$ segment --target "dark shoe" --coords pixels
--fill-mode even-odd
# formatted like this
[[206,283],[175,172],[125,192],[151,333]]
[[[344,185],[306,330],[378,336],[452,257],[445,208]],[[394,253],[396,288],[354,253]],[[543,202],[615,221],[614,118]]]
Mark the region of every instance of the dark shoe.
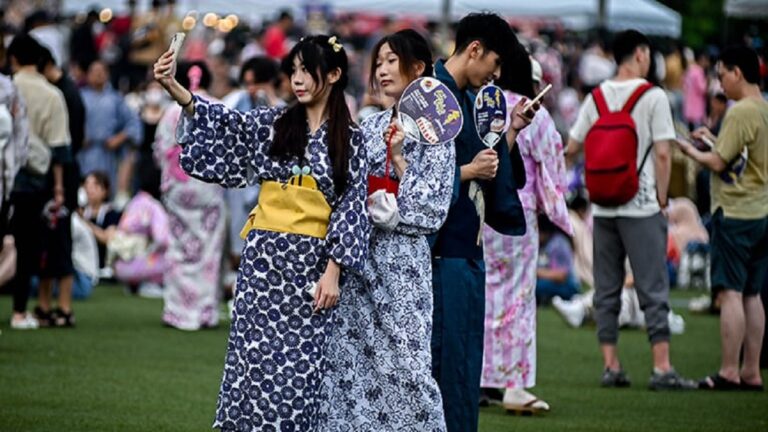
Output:
[[487,407],[494,403],[501,404],[504,394],[501,390],[494,388],[481,388],[481,392],[480,396],[479,405],[481,407]]
[[489,399],[487,395],[481,394],[479,400],[478,406],[483,408],[491,406],[490,405],[490,397]]
[[54,327],[53,315],[53,311],[44,311],[40,306],[36,306],[34,310],[34,315],[38,322],[40,327]]
[[740,390],[742,384],[728,380],[717,373],[706,377],[699,382],[698,389],[723,391]]
[[629,387],[631,384],[627,374],[621,369],[616,371],[606,368],[603,373],[601,381],[601,385],[604,387],[615,387],[620,388]]
[[742,378],[740,386],[740,390],[745,391],[761,392],[764,391],[764,385],[762,384],[752,384],[746,383]]
[[58,307],[52,314],[53,323],[57,327],[75,327],[75,317],[72,311],[66,313]]
[[664,373],[659,373],[653,372],[650,378],[649,387],[652,390],[693,390],[699,388],[699,385],[694,381],[681,376],[673,369],[671,369]]

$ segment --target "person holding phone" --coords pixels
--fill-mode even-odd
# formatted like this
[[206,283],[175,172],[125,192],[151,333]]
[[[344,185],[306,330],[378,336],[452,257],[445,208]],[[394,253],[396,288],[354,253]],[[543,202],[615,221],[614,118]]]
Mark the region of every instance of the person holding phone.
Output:
[[[691,142],[679,140],[678,144],[684,153],[718,175],[711,176],[712,215],[711,254],[711,284],[720,301],[721,363],[718,371],[704,378],[699,384],[700,388],[710,390],[730,390],[737,389],[759,391],[764,389],[759,365],[765,327],[765,311],[760,297],[768,267],[768,105],[760,91],[759,59],[755,51],[746,47],[730,47],[723,52],[717,67],[718,76],[727,97],[736,101],[727,113],[717,137],[705,127],[694,132],[694,138],[714,141],[713,151],[701,152]],[[740,174],[733,172],[733,164],[741,159],[744,153],[748,154]]]
[[[370,175],[388,176],[392,182],[399,182],[396,199],[397,223],[393,226],[374,225],[363,279],[350,283],[341,300],[327,355],[332,367],[325,380],[328,396],[326,422],[320,429],[325,431],[362,430],[368,427],[378,430],[417,431],[444,431],[445,425],[441,396],[437,384],[431,375],[430,341],[432,329],[432,300],[430,255],[426,236],[438,230],[447,216],[453,190],[455,151],[453,141],[432,145],[406,138],[398,121],[396,109],[392,107],[363,119],[361,127],[366,134],[366,150]],[[398,102],[409,83],[420,77],[432,75],[432,56],[427,41],[414,30],[408,29],[383,37],[372,50],[370,87]],[[391,171],[387,172],[388,146],[391,153]]]
[[[548,111],[543,108],[536,113],[530,126],[521,131],[516,138],[526,172],[526,185],[518,192],[524,209],[527,230],[525,235],[517,237],[502,235],[486,225],[483,229],[485,260],[488,264],[486,272],[486,303],[483,365],[481,381],[484,397],[481,402],[502,397],[498,390],[503,390],[503,407],[509,411],[531,413],[549,411],[549,404],[527,391],[536,385],[536,301],[537,267],[540,247],[538,217],[540,213],[569,235],[572,231],[565,199],[567,181],[562,140]],[[508,106],[513,106],[524,98],[533,96],[542,79],[540,67],[534,68],[534,61],[523,46],[518,46],[504,64],[497,84],[504,90]],[[540,72],[534,77],[535,69]]]
[[[302,38],[291,50],[284,65],[298,103],[286,109],[261,107],[242,114],[188,92],[173,77],[172,50],[165,53],[154,66],[155,77],[183,109],[179,127],[180,165],[192,177],[229,188],[246,187],[251,171],[262,186],[259,201],[243,231],[246,241],[235,287],[233,316],[214,427],[224,431],[245,430],[314,430],[318,422],[319,389],[326,367],[325,353],[339,295],[362,272],[367,250],[369,225],[366,207],[367,171],[363,132],[353,124],[343,94],[349,79],[347,53],[336,37],[321,35]],[[306,291],[316,286],[314,297]]]

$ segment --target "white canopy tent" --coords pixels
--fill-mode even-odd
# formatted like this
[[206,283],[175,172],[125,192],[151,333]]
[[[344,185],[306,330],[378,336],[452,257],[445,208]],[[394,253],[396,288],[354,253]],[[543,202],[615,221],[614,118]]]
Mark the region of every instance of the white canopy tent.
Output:
[[768,18],[768,0],[727,0],[724,5],[725,16],[739,18]]
[[[577,30],[583,30],[594,26],[598,20],[599,0],[450,0],[450,16],[456,19],[470,12],[485,11],[492,11],[507,17],[522,17],[560,19],[566,27]],[[674,37],[679,37],[681,32],[681,18],[678,13],[653,0],[606,0],[606,23],[609,30],[616,31],[634,28],[649,34]],[[422,16],[432,19],[438,19],[442,16],[443,0],[328,0],[335,10],[350,12],[363,11],[394,15]]]
[[[491,10],[505,16],[551,18],[559,18],[566,27],[577,30],[584,30],[596,25],[598,21],[598,0],[541,0],[537,1],[525,0],[455,0],[455,12],[461,15],[474,11]],[[619,31],[633,28],[650,35],[667,36],[677,38],[681,33],[681,16],[673,10],[653,0],[606,0],[606,25],[610,31]]]
[[[235,13],[246,19],[259,20],[273,17],[280,9],[289,8],[299,13],[305,3],[329,4],[333,10],[340,12],[362,12],[398,16],[422,17],[437,20],[443,17],[444,0],[237,0],[177,0],[176,10],[182,14],[194,9],[201,13],[214,12],[221,14]],[[558,19],[568,28],[583,30],[595,25],[598,20],[598,0],[448,0],[450,4],[450,17],[456,19],[472,11],[493,11],[507,17],[522,17]],[[634,27],[648,34],[679,37],[681,30],[681,18],[679,14],[653,0],[606,0],[606,22],[608,29],[616,31]],[[126,10],[126,0],[63,0],[65,13],[83,12],[92,4],[111,8],[117,12]],[[140,9],[146,9],[149,0],[139,0]],[[766,1],[753,0],[745,3],[766,3]]]

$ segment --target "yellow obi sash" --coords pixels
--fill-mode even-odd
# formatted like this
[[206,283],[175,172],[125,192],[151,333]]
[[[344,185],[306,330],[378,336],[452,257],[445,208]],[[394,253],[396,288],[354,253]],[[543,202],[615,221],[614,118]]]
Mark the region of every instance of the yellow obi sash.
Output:
[[[300,174],[291,177],[287,183],[282,183],[275,181],[262,181],[257,205],[251,211],[245,224],[240,233],[241,238],[245,239],[249,232],[254,229],[303,235],[319,238],[325,238],[330,218],[331,208],[321,191],[318,190],[316,181],[312,176]],[[306,166],[304,172],[308,173]]]

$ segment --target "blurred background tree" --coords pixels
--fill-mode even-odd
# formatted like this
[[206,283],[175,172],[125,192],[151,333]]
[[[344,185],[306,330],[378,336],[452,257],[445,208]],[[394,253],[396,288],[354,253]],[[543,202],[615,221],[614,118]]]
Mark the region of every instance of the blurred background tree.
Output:
[[660,0],[661,3],[673,9],[682,15],[683,19],[682,26],[682,35],[681,37],[685,44],[694,48],[701,48],[708,44],[720,44],[724,42],[725,15],[724,14],[724,0]]

